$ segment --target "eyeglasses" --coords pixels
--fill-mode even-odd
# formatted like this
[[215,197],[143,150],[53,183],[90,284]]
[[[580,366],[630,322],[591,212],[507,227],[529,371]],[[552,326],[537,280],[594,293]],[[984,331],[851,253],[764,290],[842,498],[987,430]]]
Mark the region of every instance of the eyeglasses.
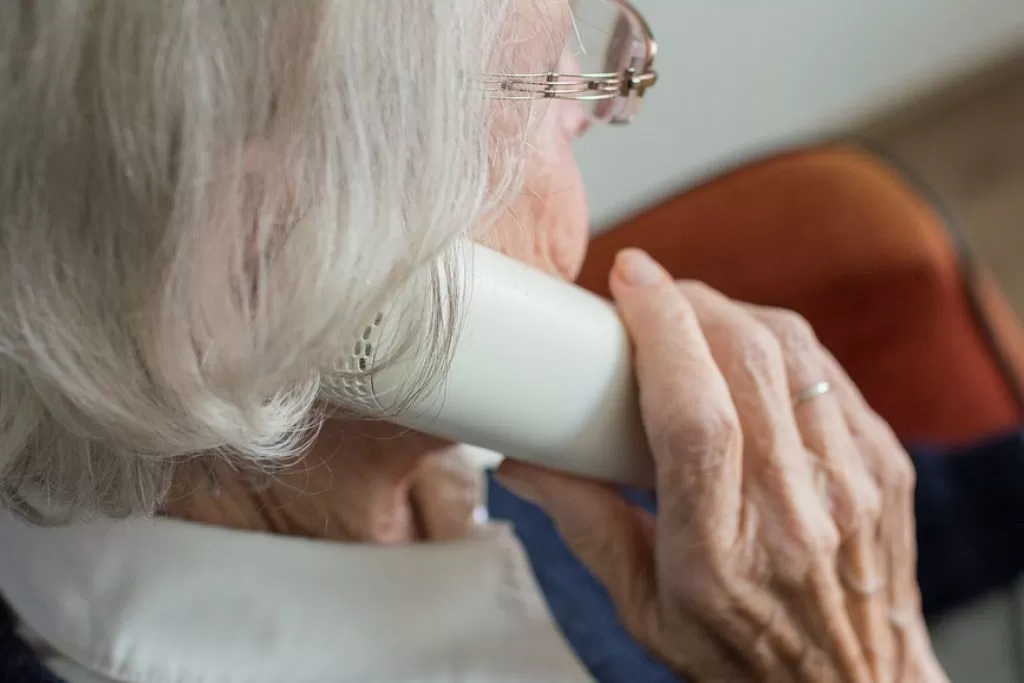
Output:
[[565,72],[489,75],[483,78],[483,90],[492,98],[510,100],[532,100],[548,98],[575,100],[584,104],[593,120],[618,124],[630,123],[639,109],[643,95],[657,82],[657,73],[652,69],[657,47],[650,28],[640,13],[626,0],[580,0],[573,2],[567,44],[558,70],[568,67]]

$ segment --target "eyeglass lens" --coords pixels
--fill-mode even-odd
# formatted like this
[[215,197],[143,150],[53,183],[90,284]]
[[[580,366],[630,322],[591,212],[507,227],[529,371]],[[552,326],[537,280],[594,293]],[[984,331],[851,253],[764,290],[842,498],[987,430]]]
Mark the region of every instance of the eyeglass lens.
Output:
[[[578,0],[572,3],[571,23],[568,34],[567,54],[580,74],[596,74],[619,75],[630,69],[643,70],[647,57],[647,40],[642,28],[632,15],[616,2],[608,0]],[[620,95],[611,99],[599,98],[582,101],[583,105],[594,119],[599,121],[626,122],[633,118],[640,104],[640,99],[634,92],[627,96]]]

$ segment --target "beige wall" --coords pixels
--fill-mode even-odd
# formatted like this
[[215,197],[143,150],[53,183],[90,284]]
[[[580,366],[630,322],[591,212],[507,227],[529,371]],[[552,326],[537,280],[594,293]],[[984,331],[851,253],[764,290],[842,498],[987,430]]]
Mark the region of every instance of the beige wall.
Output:
[[961,73],[1024,44],[1024,0],[634,0],[650,21],[660,45],[659,69],[662,78],[633,127],[597,129],[579,143],[578,152],[591,199],[595,228],[599,228],[733,159],[760,148],[823,133]]

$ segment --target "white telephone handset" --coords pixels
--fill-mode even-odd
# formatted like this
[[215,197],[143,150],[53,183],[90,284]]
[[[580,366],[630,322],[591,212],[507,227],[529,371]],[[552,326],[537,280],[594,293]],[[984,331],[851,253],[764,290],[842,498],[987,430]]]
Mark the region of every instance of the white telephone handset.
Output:
[[[566,472],[615,483],[647,487],[653,482],[653,466],[640,420],[629,337],[612,304],[592,294],[484,247],[474,245],[467,307],[449,371],[442,385],[390,419],[404,426]],[[405,376],[400,362],[378,373],[354,393],[348,407],[365,413],[387,412],[389,398]],[[388,337],[388,317],[383,315],[368,342]]]

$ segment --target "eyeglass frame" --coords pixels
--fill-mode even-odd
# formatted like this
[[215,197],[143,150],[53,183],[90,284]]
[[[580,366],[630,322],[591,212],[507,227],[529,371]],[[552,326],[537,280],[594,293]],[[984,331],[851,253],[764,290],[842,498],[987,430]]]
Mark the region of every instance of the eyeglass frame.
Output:
[[[621,97],[628,98],[634,95],[639,99],[657,83],[658,75],[652,66],[657,54],[657,44],[649,25],[641,13],[627,0],[610,0],[632,19],[642,32],[645,40],[645,58],[642,70],[632,67],[621,72],[578,74],[564,74],[556,72],[525,74],[489,74],[484,77],[482,84],[484,92],[495,99],[519,101],[529,101],[541,99],[562,99],[588,102],[613,100]],[[608,123],[620,125],[632,122],[632,116],[625,119],[609,118]]]

